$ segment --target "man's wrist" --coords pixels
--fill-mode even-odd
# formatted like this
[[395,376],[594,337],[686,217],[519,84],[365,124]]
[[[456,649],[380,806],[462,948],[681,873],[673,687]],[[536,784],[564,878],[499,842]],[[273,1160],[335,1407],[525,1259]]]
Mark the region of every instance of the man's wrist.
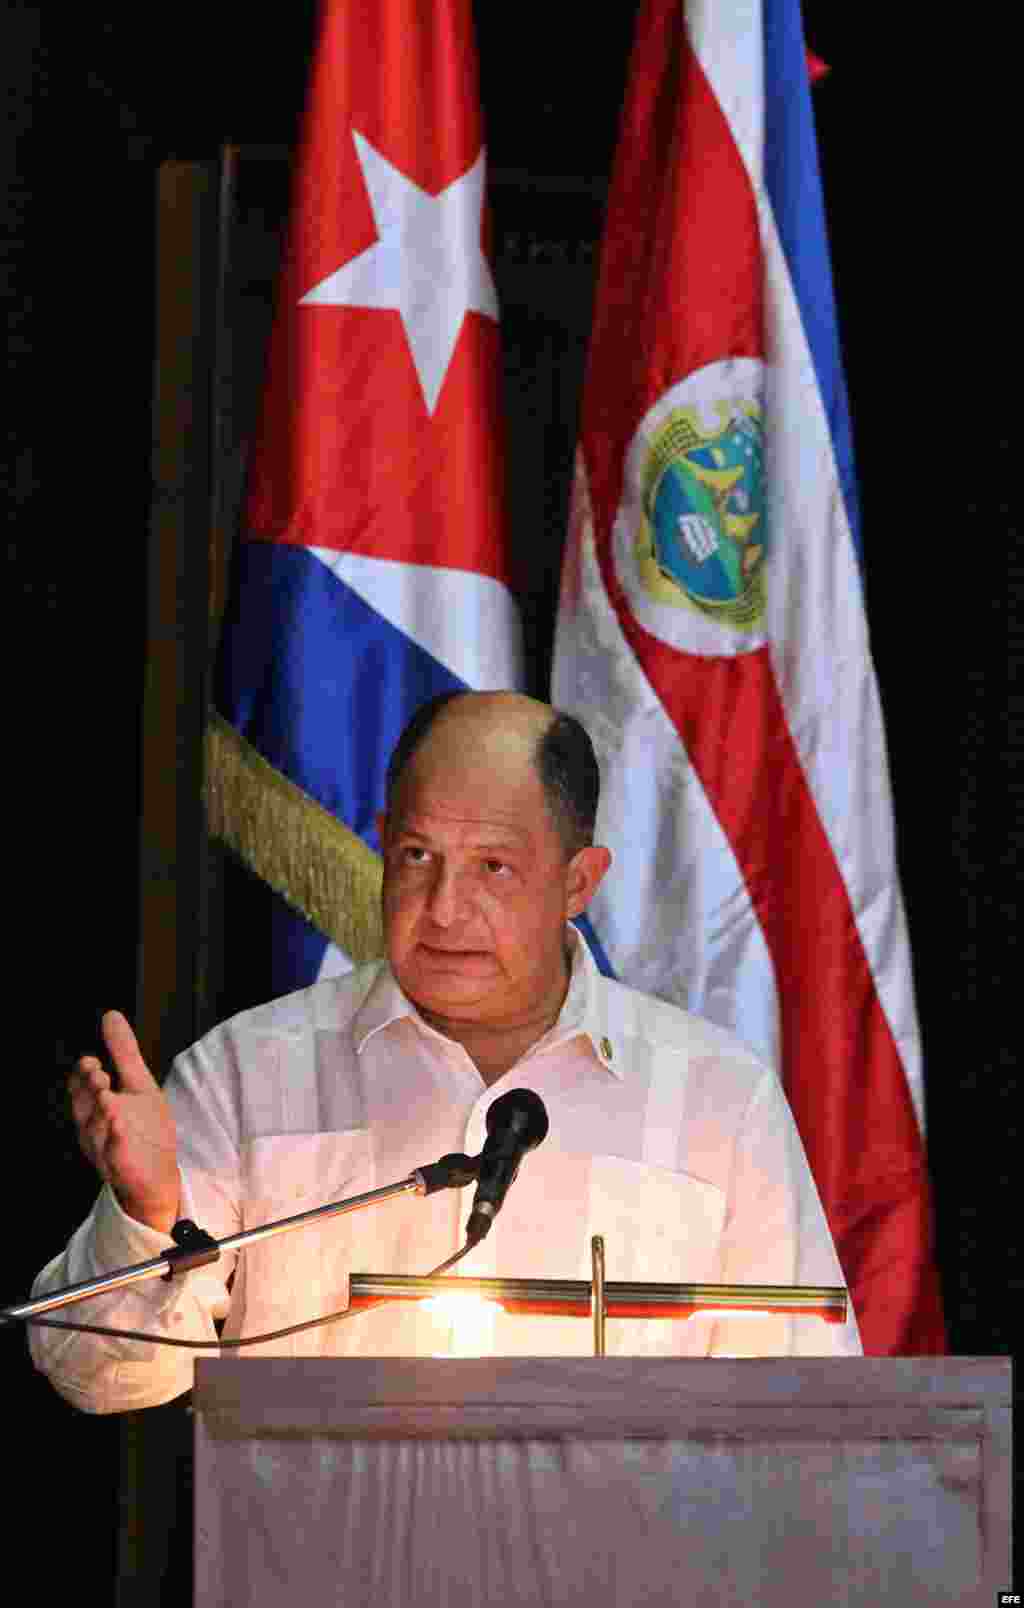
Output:
[[180,1198],[176,1198],[173,1207],[139,1201],[114,1190],[114,1195],[122,1211],[135,1222],[165,1236],[169,1236],[180,1215]]

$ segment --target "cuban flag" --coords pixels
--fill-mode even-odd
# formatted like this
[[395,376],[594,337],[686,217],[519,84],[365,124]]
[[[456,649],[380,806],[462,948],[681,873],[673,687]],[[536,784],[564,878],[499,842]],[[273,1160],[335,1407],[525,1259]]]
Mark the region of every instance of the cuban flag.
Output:
[[521,687],[521,627],[512,593],[504,520],[498,305],[487,249],[485,166],[471,0],[339,0],[323,10],[301,146],[260,424],[251,454],[245,515],[223,630],[208,745],[207,798],[211,823],[282,896],[275,939],[275,987],[281,993],[380,953],[379,854],[373,815],[383,806],[386,760],[407,719],[424,700],[445,690]]
[[922,1078],[908,938],[897,875],[885,740],[864,615],[857,497],[798,0],[646,0],[641,9],[603,242],[556,643],[552,701],[584,719],[596,741],[603,779],[601,834],[615,860],[589,914],[617,977],[729,1028],[779,1071],[801,1133],[870,1353],[930,1353],[944,1348],[923,1140]]

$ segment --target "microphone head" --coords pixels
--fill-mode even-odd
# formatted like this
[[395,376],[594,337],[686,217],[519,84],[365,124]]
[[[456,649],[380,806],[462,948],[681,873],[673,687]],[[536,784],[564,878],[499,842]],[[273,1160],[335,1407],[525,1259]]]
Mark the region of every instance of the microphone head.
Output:
[[522,1088],[509,1091],[494,1101],[487,1111],[485,1121],[488,1137],[497,1130],[512,1129],[524,1150],[532,1150],[546,1137],[549,1127],[549,1120],[543,1101],[534,1091]]

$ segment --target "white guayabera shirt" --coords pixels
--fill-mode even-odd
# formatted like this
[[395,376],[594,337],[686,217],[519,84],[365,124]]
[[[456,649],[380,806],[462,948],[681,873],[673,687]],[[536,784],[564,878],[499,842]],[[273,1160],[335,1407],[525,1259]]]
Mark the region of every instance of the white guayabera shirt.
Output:
[[[778,1078],[729,1034],[688,1014],[602,977],[572,928],[573,963],[568,994],[556,1024],[499,1080],[487,1088],[467,1052],[423,1021],[382,961],[253,1010],[219,1027],[176,1060],[166,1086],[178,1122],[183,1214],[217,1237],[394,1182],[449,1151],[480,1152],[490,1102],[515,1086],[535,1089],[547,1106],[551,1131],[527,1158],[487,1239],[459,1266],[467,1275],[590,1279],[590,1236],[604,1235],[609,1280],[837,1285],[844,1282],[807,1162]],[[214,1319],[225,1319],[224,1337],[261,1333],[347,1306],[349,1272],[427,1273],[462,1245],[471,1189],[405,1196],[269,1240],[169,1283],[159,1279],[78,1305],[79,1319],[215,1341]],[[588,1320],[488,1312],[469,1332],[445,1315],[403,1302],[243,1352],[309,1356],[587,1355],[594,1341]],[[159,1404],[191,1387],[194,1352],[37,1328],[29,1332],[34,1360],[73,1404],[98,1413]],[[609,1355],[850,1355],[862,1350],[853,1314],[844,1325],[776,1316],[608,1321]],[[127,1217],[105,1187],[89,1217],[36,1281],[36,1293],[154,1256],[173,1241]]]

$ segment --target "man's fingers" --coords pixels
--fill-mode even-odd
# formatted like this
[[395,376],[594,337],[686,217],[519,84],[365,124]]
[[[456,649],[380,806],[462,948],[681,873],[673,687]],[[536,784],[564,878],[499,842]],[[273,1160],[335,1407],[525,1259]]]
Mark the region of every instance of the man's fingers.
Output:
[[101,1027],[103,1037],[118,1073],[122,1090],[136,1092],[151,1091],[157,1085],[143,1059],[134,1033],[126,1018],[119,1011],[108,1011],[102,1016]]
[[95,1109],[95,1097],[89,1087],[72,1089],[70,1103],[73,1120],[78,1128],[82,1129],[90,1119]]
[[77,1125],[81,1126],[93,1112],[98,1094],[110,1088],[110,1080],[99,1061],[92,1057],[82,1057],[66,1080],[72,1115]]
[[95,1093],[111,1086],[111,1078],[96,1057],[83,1057],[69,1081],[73,1089],[78,1088],[87,1089]]
[[79,1128],[79,1142],[85,1156],[100,1172],[103,1177],[107,1178],[106,1153],[110,1137],[109,1121],[102,1109],[96,1107],[88,1121],[81,1124]]

